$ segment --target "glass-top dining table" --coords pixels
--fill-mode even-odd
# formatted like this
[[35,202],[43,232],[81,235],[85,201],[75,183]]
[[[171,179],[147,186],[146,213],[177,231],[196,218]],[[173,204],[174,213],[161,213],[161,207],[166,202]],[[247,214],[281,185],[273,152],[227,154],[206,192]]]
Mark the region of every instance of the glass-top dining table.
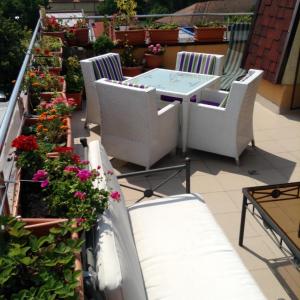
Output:
[[188,128],[189,108],[189,102],[199,96],[201,89],[217,85],[220,78],[220,76],[177,71],[173,70],[156,68],[126,80],[127,83],[155,87],[158,95],[167,97],[172,100],[172,99],[176,100],[180,99],[182,101],[181,118],[181,143],[182,151],[186,152]]

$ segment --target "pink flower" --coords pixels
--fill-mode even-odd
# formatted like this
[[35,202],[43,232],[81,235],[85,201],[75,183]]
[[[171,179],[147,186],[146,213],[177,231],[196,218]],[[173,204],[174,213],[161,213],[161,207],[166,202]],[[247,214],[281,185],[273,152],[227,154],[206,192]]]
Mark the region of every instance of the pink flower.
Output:
[[45,170],[39,170],[34,174],[33,179],[33,181],[37,182],[40,181],[45,180],[47,178],[48,174]]
[[77,191],[74,193],[74,197],[81,199],[79,200],[84,200],[86,197],[86,193],[85,192]]
[[107,173],[109,175],[113,175],[113,171],[112,170],[108,170]]
[[119,192],[115,191],[113,192],[111,192],[110,197],[114,200],[118,202],[120,201],[121,194]]
[[90,164],[89,163],[89,161],[87,160],[83,160],[82,159],[81,164],[86,165]]
[[75,166],[68,166],[64,168],[64,171],[67,172],[72,172],[77,173],[79,170],[79,168]]
[[79,226],[87,220],[84,218],[77,218],[76,221],[78,226]]
[[44,179],[46,180],[42,181],[41,186],[43,188],[47,187],[49,184],[49,180],[48,179]]
[[157,48],[160,48],[161,46],[158,42],[156,45]]
[[84,169],[79,171],[78,172],[76,176],[81,180],[79,181],[87,181],[92,175],[92,173],[88,170]]
[[157,48],[155,46],[152,50],[155,55],[157,52]]
[[97,170],[101,169],[101,166],[99,164],[97,167]]

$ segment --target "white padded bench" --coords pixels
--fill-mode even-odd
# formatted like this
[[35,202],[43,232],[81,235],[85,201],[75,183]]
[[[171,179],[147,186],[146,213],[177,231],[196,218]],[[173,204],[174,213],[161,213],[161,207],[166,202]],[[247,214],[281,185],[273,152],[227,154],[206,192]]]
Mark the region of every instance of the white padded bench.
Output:
[[[170,197],[144,201],[134,205],[127,209],[122,194],[120,202],[111,201],[109,208],[99,222],[97,230],[98,234],[97,241],[96,258],[99,286],[108,300],[152,300],[156,299],[167,300],[189,300],[202,299],[255,300],[266,299],[218,225],[200,195],[196,194],[183,194]],[[94,141],[89,144],[89,160],[93,168],[101,165],[101,171],[106,172],[112,168],[108,158],[100,142]],[[116,177],[112,178],[103,183],[115,191],[121,192]]]

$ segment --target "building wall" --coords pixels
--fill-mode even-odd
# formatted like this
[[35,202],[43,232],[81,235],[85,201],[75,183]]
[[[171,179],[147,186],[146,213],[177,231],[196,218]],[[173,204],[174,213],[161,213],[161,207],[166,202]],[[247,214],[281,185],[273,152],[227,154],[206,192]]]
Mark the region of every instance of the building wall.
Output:
[[299,22],[295,37],[293,43],[291,50],[289,54],[289,57],[284,74],[282,81],[282,84],[293,84],[294,82],[296,71],[296,67],[299,53],[300,45],[300,22]]

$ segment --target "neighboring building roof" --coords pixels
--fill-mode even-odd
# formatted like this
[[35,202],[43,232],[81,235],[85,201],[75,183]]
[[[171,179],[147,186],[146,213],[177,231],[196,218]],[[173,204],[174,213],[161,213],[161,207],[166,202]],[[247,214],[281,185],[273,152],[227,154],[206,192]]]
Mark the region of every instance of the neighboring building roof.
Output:
[[[177,14],[182,14],[203,13],[215,13],[246,12],[250,12],[255,5],[257,0],[238,1],[236,0],[224,0],[222,1],[215,1],[199,2],[185,8],[174,13]],[[185,16],[183,17],[165,17],[158,20],[158,22],[165,23],[170,23],[174,22],[181,26],[188,25],[193,25],[200,21],[204,17],[198,16]],[[216,20],[223,20],[223,17],[218,17],[212,16],[214,17],[206,17]]]
[[245,63],[245,68],[255,68],[264,70],[264,78],[276,84],[280,80],[279,75],[281,69],[284,56],[287,49],[286,47],[290,32],[293,26],[293,16],[295,9],[297,0],[261,0],[258,8],[257,15],[253,31],[249,41],[248,52]]

